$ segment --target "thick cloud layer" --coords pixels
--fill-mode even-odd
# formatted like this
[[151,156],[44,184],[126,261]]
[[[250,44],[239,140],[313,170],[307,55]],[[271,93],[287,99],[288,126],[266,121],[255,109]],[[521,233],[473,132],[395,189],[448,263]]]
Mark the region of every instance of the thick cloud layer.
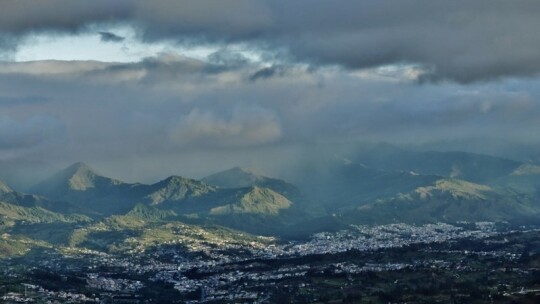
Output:
[[[80,160],[88,161],[106,174],[132,181],[154,181],[172,173],[197,177],[236,165],[253,165],[272,170],[287,167],[287,159],[301,158],[311,146],[326,145],[330,148],[359,141],[386,142],[491,152],[489,146],[533,147],[538,152],[540,120],[540,37],[534,32],[540,25],[538,1],[478,1],[387,0],[345,1],[301,0],[296,1],[226,0],[211,2],[196,0],[120,0],[116,1],[50,0],[44,1],[0,0],[0,106],[0,164],[9,164],[9,174],[0,172],[0,177],[11,176],[18,164],[51,163],[41,167],[56,168]],[[52,39],[57,35],[92,36],[96,45],[131,49],[128,53],[138,53],[133,39],[149,48],[164,44],[163,52],[130,63],[54,60],[14,62],[10,56],[37,37]],[[189,57],[183,52],[190,46],[209,50],[205,55]]]
[[29,33],[48,31],[75,33],[92,28],[95,24],[127,24],[134,25],[143,41],[174,40],[184,43],[202,43],[245,42],[271,53],[289,54],[287,59],[317,65],[340,65],[354,70],[399,63],[415,64],[423,70],[418,76],[421,81],[450,80],[465,83],[490,80],[506,77],[535,76],[540,70],[540,38],[534,30],[540,27],[540,2],[533,0],[504,1],[459,0],[454,1],[411,0],[397,1],[388,0],[346,1],[302,0],[297,1],[227,0],[211,2],[192,0],[124,0],[112,1],[52,0],[35,2],[15,0],[5,0],[0,3],[0,31],[5,34],[0,46],[14,48],[13,40],[6,37],[17,37]]
[[155,180],[170,174],[197,176],[234,165],[255,165],[277,170],[277,164],[285,162],[289,150],[317,143],[330,144],[364,141],[415,144],[446,141],[539,143],[540,80],[509,80],[498,83],[474,84],[467,86],[452,84],[415,84],[410,75],[415,75],[414,68],[366,70],[360,73],[346,73],[338,69],[309,69],[296,66],[280,66],[278,72],[253,80],[253,75],[267,68],[256,64],[226,66],[216,63],[207,63],[188,58],[164,54],[138,63],[60,62],[3,63],[0,67],[0,104],[0,152],[4,159],[46,160],[60,166],[73,161],[84,160],[96,165],[102,172],[132,181]]

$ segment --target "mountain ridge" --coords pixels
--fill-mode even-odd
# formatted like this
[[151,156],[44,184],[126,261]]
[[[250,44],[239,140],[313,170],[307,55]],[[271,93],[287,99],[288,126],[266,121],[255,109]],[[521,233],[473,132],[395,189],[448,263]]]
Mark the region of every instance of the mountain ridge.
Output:
[[148,186],[153,189],[157,188],[157,190],[144,197],[150,201],[150,205],[154,205],[162,203],[166,201],[178,201],[198,197],[205,194],[211,193],[216,191],[216,188],[208,185],[201,181],[196,180],[174,175],[163,180]]
[[13,191],[13,189],[7,185],[7,184],[0,180],[0,194],[2,194],[9,193]]
[[[241,167],[235,167],[209,175],[200,180],[173,175],[151,184],[127,183],[100,175],[82,161],[67,167],[41,183],[44,189],[51,191],[51,202],[40,196],[17,194],[9,187],[0,185],[0,192],[8,193],[3,196],[27,207],[60,208],[61,202],[73,202],[79,209],[92,210],[97,220],[116,215],[136,216],[140,221],[162,219],[187,221],[193,224],[214,224],[265,235],[294,234],[294,229],[311,232],[351,223],[377,223],[391,221],[409,221],[505,220],[530,214],[537,215],[540,208],[534,202],[540,192],[535,187],[538,175],[536,167],[500,159],[462,153],[412,153],[405,153],[404,159],[413,159],[412,164],[405,164],[400,160],[381,169],[373,167],[374,160],[337,155],[324,166],[312,166],[316,171],[304,170],[308,183],[299,187],[281,179],[269,177]],[[486,173],[495,172],[494,182],[478,182],[452,177],[452,164],[465,165],[465,176],[487,180]],[[494,167],[501,163],[506,165],[501,169],[482,169],[478,176],[473,171],[484,164]],[[431,175],[421,168],[437,162],[434,169],[444,175]],[[418,163],[419,155],[430,156],[425,159],[428,165]],[[414,170],[391,170],[395,164]],[[385,157],[396,152],[390,150]]]
[[37,184],[32,188],[33,192],[48,195],[52,194],[56,191],[84,191],[98,186],[109,185],[115,185],[126,184],[120,181],[103,176],[97,173],[84,162],[77,162],[58,172],[49,178]]

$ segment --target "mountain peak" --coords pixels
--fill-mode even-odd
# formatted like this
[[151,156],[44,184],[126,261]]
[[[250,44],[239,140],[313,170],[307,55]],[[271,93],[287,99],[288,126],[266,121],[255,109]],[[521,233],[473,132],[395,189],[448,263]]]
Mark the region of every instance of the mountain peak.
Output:
[[290,208],[293,203],[285,197],[271,189],[257,186],[253,186],[243,191],[247,191],[241,194],[238,201],[232,204],[217,207],[210,209],[210,214],[215,215],[238,214],[247,214],[278,215],[283,210]]
[[257,172],[257,170],[253,168],[248,167],[244,167],[236,166],[234,167],[217,173],[210,176],[218,176],[216,175],[228,176],[231,178],[243,178],[260,179],[265,178],[264,176]]
[[257,184],[257,182],[267,179],[267,178],[261,175],[256,174],[253,170],[246,168],[242,168],[237,166],[227,170],[213,174],[204,178],[203,177],[203,181],[209,184],[214,185],[225,188],[233,188],[248,187]]
[[98,174],[93,171],[88,165],[83,162],[77,162],[72,165],[61,171],[57,174],[57,178],[64,181],[68,183],[70,188],[74,190],[83,191],[90,188],[95,187],[94,182]]
[[258,175],[256,172],[256,169],[255,169],[251,167],[244,167],[236,166],[228,170],[225,171],[230,171],[247,174]]
[[195,181],[191,179],[176,175],[171,175],[173,176],[170,176],[164,180],[163,181],[163,182],[168,183],[184,183],[192,181]]
[[201,181],[176,175],[172,175],[161,181],[155,184],[159,186],[160,187],[167,187],[171,188],[178,187],[210,187],[210,186]]
[[107,186],[122,184],[120,181],[102,176],[95,172],[93,169],[83,162],[77,162],[60,171],[50,178],[37,185],[33,190],[37,193],[45,195],[54,195],[67,192],[65,191],[84,191],[95,188],[99,185],[99,187],[109,187]]
[[14,191],[8,186],[8,185],[1,181],[0,182],[0,194],[9,193]]
[[255,173],[255,170],[238,167],[236,167],[208,176],[201,180],[207,184],[223,188],[244,188],[256,186],[271,189],[276,192],[289,198],[299,198],[303,196],[297,187],[283,180],[269,177]]
[[67,168],[81,168],[90,169],[90,168],[85,162],[79,161],[77,162],[76,162]]
[[151,204],[158,204],[167,201],[178,201],[193,197],[200,196],[214,191],[214,187],[207,185],[203,182],[196,180],[173,175],[151,186],[155,190],[146,197],[151,200]]
[[73,175],[87,173],[96,174],[86,163],[82,162],[76,162],[63,170],[61,171],[66,173],[66,175]]

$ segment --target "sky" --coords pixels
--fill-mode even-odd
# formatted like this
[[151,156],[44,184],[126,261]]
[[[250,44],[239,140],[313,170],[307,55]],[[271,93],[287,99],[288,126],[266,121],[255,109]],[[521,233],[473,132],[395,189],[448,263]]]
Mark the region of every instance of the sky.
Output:
[[334,1],[312,0],[222,0],[218,1],[182,0],[93,0],[46,0],[42,1],[4,0],[0,2],[0,152],[1,178],[22,184],[36,181],[52,171],[77,161],[85,161],[105,174],[129,181],[154,181],[171,174],[198,177],[237,165],[258,167],[275,174],[317,146],[336,147],[353,143],[382,142],[428,149],[465,150],[536,161],[540,155],[540,34],[540,1],[514,1],[350,0]]

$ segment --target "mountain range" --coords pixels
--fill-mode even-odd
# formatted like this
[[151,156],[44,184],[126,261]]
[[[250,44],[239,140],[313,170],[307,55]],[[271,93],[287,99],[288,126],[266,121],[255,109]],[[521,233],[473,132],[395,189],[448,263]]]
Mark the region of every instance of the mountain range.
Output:
[[[302,237],[318,231],[337,230],[352,224],[377,224],[397,222],[418,223],[470,221],[515,221],[540,218],[540,166],[491,156],[459,152],[425,152],[403,151],[387,147],[380,151],[359,151],[345,158],[329,158],[322,161],[319,166],[304,166],[292,183],[258,174],[251,170],[238,167],[216,173],[199,180],[176,176],[171,176],[152,184],[128,183],[101,175],[84,163],[76,163],[33,186],[28,194],[14,190],[0,181],[0,232],[27,238],[48,244],[100,244],[107,246],[118,243],[114,236],[123,239],[140,234],[142,230],[174,223],[199,227],[221,227],[261,235],[285,237]],[[99,235],[103,236],[99,229],[110,232],[108,241],[94,239]]]
[[281,180],[258,175],[246,170],[236,168],[210,176],[200,181],[179,176],[172,176],[153,184],[127,183],[100,175],[83,163],[76,163],[31,188],[33,192],[60,202],[70,202],[84,214],[97,219],[108,216],[126,214],[139,204],[163,210],[170,210],[185,220],[197,223],[219,223],[251,232],[263,233],[267,230],[294,224],[312,211],[307,206],[307,201],[296,187]]

